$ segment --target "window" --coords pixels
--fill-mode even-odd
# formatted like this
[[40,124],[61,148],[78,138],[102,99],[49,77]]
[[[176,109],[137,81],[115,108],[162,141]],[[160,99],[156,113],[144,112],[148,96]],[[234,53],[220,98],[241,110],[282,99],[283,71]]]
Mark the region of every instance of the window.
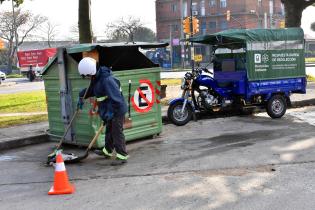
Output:
[[227,6],[227,0],[220,0],[220,8],[226,8]]
[[224,20],[221,22],[220,28],[223,30],[227,29],[228,27],[228,22]]
[[173,32],[177,32],[178,30],[178,25],[176,24],[174,25],[172,25],[172,30]]
[[201,28],[202,30],[206,30],[207,26],[206,28],[206,23],[207,22],[203,21],[201,23]]
[[177,10],[177,4],[172,4],[171,7],[172,12],[176,12]]
[[216,5],[216,0],[210,0],[209,3],[210,8],[211,7],[215,7]]
[[198,6],[197,2],[193,2],[192,5],[192,10],[194,11],[198,11]]
[[192,4],[192,15],[194,16],[198,16],[199,14],[198,7],[198,3],[194,2]]
[[209,23],[209,29],[211,30],[216,29],[216,22],[214,21],[210,22]]
[[200,2],[200,6],[201,16],[205,16],[205,1],[203,0]]
[[202,34],[206,34],[207,26],[205,21],[202,21],[201,24],[201,32]]

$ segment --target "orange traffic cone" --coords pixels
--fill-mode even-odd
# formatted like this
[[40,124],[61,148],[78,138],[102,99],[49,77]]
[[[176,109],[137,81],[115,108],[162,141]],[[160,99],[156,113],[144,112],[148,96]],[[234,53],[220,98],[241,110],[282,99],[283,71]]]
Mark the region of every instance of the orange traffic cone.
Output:
[[67,194],[71,194],[75,192],[74,186],[71,185],[71,183],[69,183],[68,176],[66,172],[65,164],[64,163],[61,152],[58,151],[57,153],[55,169],[54,184],[51,188],[48,193],[50,195]]

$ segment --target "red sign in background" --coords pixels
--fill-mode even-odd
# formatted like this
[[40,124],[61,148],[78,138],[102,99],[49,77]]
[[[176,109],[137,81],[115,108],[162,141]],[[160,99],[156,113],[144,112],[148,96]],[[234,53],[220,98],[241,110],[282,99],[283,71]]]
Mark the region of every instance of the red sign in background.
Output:
[[57,49],[55,48],[51,48],[49,49],[39,50],[21,51],[17,52],[18,59],[20,67],[28,67],[32,65],[34,67],[38,66],[41,67],[45,66],[48,62],[49,58],[53,57],[56,53]]

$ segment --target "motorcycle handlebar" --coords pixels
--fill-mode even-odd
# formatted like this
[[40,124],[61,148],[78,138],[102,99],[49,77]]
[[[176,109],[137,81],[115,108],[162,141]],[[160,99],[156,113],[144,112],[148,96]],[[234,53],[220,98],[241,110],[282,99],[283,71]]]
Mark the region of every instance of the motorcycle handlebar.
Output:
[[206,68],[200,68],[200,70],[213,75],[213,72],[210,71]]
[[213,72],[210,71],[206,68],[197,68],[192,70],[194,71],[192,72],[194,75],[197,74],[201,74],[202,72],[203,71],[212,75],[213,75]]

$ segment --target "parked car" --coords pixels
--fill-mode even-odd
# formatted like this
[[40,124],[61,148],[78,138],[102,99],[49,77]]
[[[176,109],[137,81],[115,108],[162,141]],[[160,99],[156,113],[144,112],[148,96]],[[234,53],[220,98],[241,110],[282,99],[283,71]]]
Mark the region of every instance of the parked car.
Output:
[[0,76],[1,80],[5,80],[6,78],[6,74],[4,72],[0,71]]

